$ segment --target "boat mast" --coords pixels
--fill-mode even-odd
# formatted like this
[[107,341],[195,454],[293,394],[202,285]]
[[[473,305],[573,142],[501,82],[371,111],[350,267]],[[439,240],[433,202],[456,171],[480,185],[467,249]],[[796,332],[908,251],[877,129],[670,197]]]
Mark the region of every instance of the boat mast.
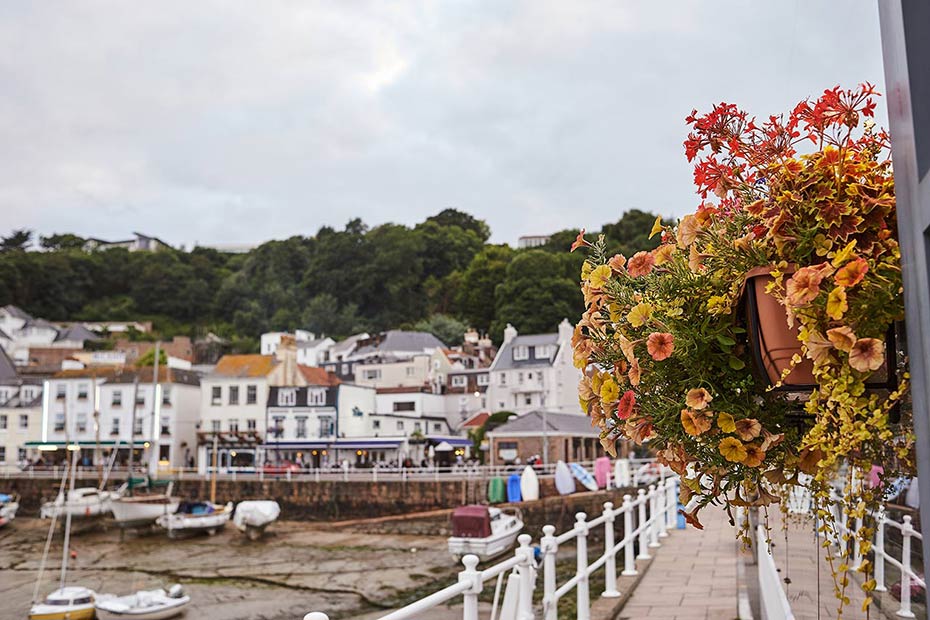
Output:
[[158,382],[159,363],[160,353],[160,341],[156,340],[154,352],[154,363],[152,383],[153,398],[152,405],[151,446],[148,473],[151,478],[157,477],[158,465],[158,461],[160,452],[159,445],[159,430],[160,421],[158,418],[159,405]]
[[217,465],[218,439],[219,433],[214,431],[212,457],[212,470],[211,483],[210,500],[211,504],[215,504],[216,486]]
[[129,449],[128,472],[127,483],[129,496],[133,496],[133,481],[132,476],[134,445],[134,433],[136,417],[139,378],[139,374],[137,369],[133,383],[133,399],[130,434]]
[[[65,586],[68,564],[68,559],[72,514],[67,501],[68,497],[72,496],[75,488],[75,473],[79,449],[74,449],[71,460],[70,481],[69,492],[63,503],[63,507],[66,511],[65,529],[62,558],[62,562],[59,588],[64,588]],[[66,439],[66,450],[68,449]]]
[[98,391],[96,380],[96,369],[92,373],[93,407],[93,413],[95,429],[95,445],[94,460],[97,466],[98,474],[98,489],[103,491],[104,481],[104,472],[100,441],[100,417]]

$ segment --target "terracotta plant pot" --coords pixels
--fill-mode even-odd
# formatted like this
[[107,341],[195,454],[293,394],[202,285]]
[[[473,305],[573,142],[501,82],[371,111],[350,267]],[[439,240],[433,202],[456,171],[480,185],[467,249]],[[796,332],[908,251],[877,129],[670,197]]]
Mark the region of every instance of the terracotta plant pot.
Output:
[[752,354],[754,369],[759,378],[771,386],[780,382],[783,372],[791,366],[792,357],[797,354],[802,356],[802,362],[796,365],[782,382],[781,391],[808,391],[814,388],[813,362],[802,354],[797,324],[793,327],[788,327],[786,310],[774,297],[766,293],[766,288],[773,280],[770,267],[760,267],[752,270],[746,274],[744,296],[749,343]]

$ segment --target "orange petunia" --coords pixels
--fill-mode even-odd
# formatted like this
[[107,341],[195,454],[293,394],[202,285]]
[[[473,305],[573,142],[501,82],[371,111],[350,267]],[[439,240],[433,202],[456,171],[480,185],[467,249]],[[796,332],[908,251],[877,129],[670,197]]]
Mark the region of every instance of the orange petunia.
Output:
[[621,254],[615,254],[607,263],[612,270],[617,273],[621,272],[626,263],[626,258]]
[[749,441],[758,437],[762,430],[762,427],[758,420],[749,418],[736,421],[736,433],[745,441]]
[[878,370],[884,362],[884,342],[875,338],[861,338],[856,341],[849,352],[849,364],[856,370],[862,372],[866,372]]
[[833,347],[832,343],[820,333],[816,331],[811,331],[805,344],[807,356],[818,365],[822,364],[828,361],[830,351]]
[[817,269],[810,267],[805,267],[798,270],[788,281],[786,287],[786,300],[789,305],[796,307],[806,304],[813,300],[820,292],[820,284],[823,278],[822,273]]
[[624,427],[625,434],[638,445],[654,436],[654,428],[650,417],[638,417],[628,419]]
[[655,258],[655,265],[661,265],[669,261],[676,248],[674,244],[669,243],[658,246],[653,252],[654,260]]
[[695,411],[691,409],[682,409],[680,417],[681,422],[684,429],[688,434],[697,437],[710,430],[712,423],[712,418],[708,415],[702,412]]
[[705,409],[713,399],[710,393],[704,388],[693,388],[688,391],[686,395],[686,403],[688,407],[698,410]]
[[581,229],[575,240],[571,246],[569,251],[573,252],[580,247],[591,247],[591,244],[584,239],[585,229]]
[[766,453],[761,447],[754,444],[749,444],[745,446],[746,456],[743,460],[743,464],[749,467],[759,467],[765,459]]
[[628,274],[632,277],[639,277],[644,276],[651,272],[655,264],[655,258],[650,252],[640,251],[635,254],[630,259],[627,265]]
[[617,414],[618,418],[624,420],[629,419],[632,414],[636,401],[634,392],[628,389],[622,396],[619,401],[617,409]]
[[747,450],[741,441],[733,437],[726,437],[718,444],[718,449],[722,456],[728,461],[737,463],[741,463],[747,458]]
[[648,336],[647,341],[647,351],[654,360],[661,361],[670,357],[674,350],[674,337],[671,333],[655,332]]
[[700,231],[700,222],[694,215],[686,215],[680,220],[676,234],[677,243],[680,248],[685,248],[692,244],[696,239]]
[[852,287],[862,281],[869,269],[867,261],[860,257],[848,263],[838,270],[835,276],[835,280],[838,285],[846,287]]
[[842,351],[849,352],[856,342],[857,338],[853,331],[847,326],[833,328],[828,330],[826,334],[828,338],[835,348]]
[[640,382],[641,378],[641,369],[638,360],[634,359],[632,363],[630,364],[628,372],[628,378],[632,386],[638,386]]

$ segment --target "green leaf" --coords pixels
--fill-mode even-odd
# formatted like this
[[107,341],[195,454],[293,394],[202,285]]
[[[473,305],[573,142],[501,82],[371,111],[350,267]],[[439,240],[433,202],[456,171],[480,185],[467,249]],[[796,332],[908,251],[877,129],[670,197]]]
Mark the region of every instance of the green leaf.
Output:
[[728,361],[730,368],[736,370],[740,370],[745,368],[745,362],[739,358],[731,356]]
[[723,346],[727,347],[735,345],[736,341],[732,338],[728,336],[719,333],[716,337],[717,341]]

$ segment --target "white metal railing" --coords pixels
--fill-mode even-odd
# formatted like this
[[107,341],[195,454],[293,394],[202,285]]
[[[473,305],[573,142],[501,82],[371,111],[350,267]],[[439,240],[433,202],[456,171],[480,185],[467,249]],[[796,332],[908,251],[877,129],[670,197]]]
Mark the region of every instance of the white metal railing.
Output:
[[[879,592],[887,591],[885,580],[885,562],[898,568],[901,574],[900,605],[895,615],[905,618],[916,617],[911,608],[911,586],[915,583],[926,590],[925,579],[912,568],[912,538],[922,542],[922,534],[913,527],[911,515],[904,515],[901,523],[888,518],[884,507],[877,511],[869,514],[874,523],[874,531],[871,548],[874,554],[874,578],[876,582],[875,590]],[[843,544],[842,538],[848,534],[852,542],[852,559],[850,565],[852,571],[862,565],[863,556],[860,543],[855,534],[863,527],[863,520],[860,516],[854,519],[852,529],[846,525],[848,520],[842,503],[834,497],[831,508],[836,526],[836,536],[831,541],[836,545]],[[886,527],[898,530],[901,534],[902,542],[900,559],[894,557],[886,543]]]
[[768,540],[768,535],[764,526],[760,524],[756,530],[756,550],[760,605],[760,609],[762,620],[794,620],[795,616],[792,611],[785,591],[782,586],[782,580],[775,563]]
[[[605,571],[606,590],[599,596],[603,598],[620,597],[617,588],[617,556],[623,552],[623,575],[637,575],[635,559],[650,559],[649,550],[661,546],[660,542],[677,523],[677,477],[668,477],[663,470],[657,484],[651,484],[648,489],[638,488],[636,497],[625,495],[621,506],[615,508],[611,502],[605,502],[603,513],[589,521],[586,512],[576,513],[575,527],[557,536],[553,525],[545,525],[539,546],[542,557],[543,589],[541,612],[543,620],[557,620],[558,601],[574,590],[576,597],[577,620],[590,620],[591,595],[589,587],[591,576],[603,567]],[[463,620],[478,620],[478,597],[484,589],[484,582],[498,578],[491,617],[497,617],[497,601],[503,576],[513,570],[517,593],[516,604],[507,614],[501,613],[500,620],[531,620],[537,617],[532,601],[537,568],[531,535],[523,534],[518,538],[519,546],[512,557],[482,571],[477,570],[478,556],[467,555],[463,558],[464,570],[460,572],[456,583],[384,616],[378,620],[409,620],[422,617],[424,613],[459,596],[463,598],[462,613]],[[561,585],[557,585],[556,562],[559,546],[575,541],[576,574]],[[589,564],[587,538],[590,530],[604,526],[604,552]],[[615,524],[621,518],[623,525],[623,539],[615,541]],[[320,612],[310,612],[303,620],[327,620],[327,616]]]

